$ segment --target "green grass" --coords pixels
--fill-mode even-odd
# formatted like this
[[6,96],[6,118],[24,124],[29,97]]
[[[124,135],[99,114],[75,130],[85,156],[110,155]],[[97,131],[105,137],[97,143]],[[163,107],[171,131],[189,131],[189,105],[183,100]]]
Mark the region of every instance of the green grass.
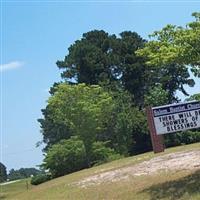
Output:
[[29,189],[32,189],[33,187],[30,183],[30,179],[25,179],[21,180],[17,182],[6,185],[1,185],[0,188],[0,199],[14,199],[12,200],[16,199],[14,197],[19,194],[23,192],[26,192],[28,188]]
[[140,155],[118,160],[102,165],[88,169],[83,170],[72,174],[61,177],[31,188],[27,192],[25,181],[23,181],[3,186],[1,189],[1,199],[16,200],[113,200],[111,199],[120,200],[200,200],[200,171],[184,171],[184,170],[176,172],[163,172],[157,175],[133,177],[127,180],[111,183],[106,183],[85,188],[81,188],[71,183],[81,180],[86,177],[96,174],[133,165],[142,161],[152,159],[150,158],[170,153],[195,149],[200,149],[200,142],[195,144],[166,149],[165,153],[155,154],[151,152]]

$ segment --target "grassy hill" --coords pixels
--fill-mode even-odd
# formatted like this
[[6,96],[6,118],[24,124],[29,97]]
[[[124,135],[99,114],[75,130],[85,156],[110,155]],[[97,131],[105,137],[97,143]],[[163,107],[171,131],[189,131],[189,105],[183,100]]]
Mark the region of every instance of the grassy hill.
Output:
[[98,200],[150,200],[200,200],[200,143],[172,148],[167,149],[164,153],[154,154],[151,152],[140,155],[114,161],[110,163],[87,169],[68,175],[55,179],[37,186],[29,186],[29,189],[26,188],[26,180],[21,181],[7,185],[1,186],[1,190],[0,199],[17,200]]

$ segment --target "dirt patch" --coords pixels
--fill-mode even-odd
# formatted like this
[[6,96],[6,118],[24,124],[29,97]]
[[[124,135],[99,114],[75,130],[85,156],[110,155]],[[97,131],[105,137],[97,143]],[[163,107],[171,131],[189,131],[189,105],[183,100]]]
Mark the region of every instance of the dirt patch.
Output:
[[114,182],[127,179],[134,176],[137,176],[153,174],[157,173],[162,170],[162,171],[179,170],[193,170],[200,169],[200,150],[194,150],[196,151],[183,152],[167,154],[168,155],[159,156],[132,166],[122,168],[110,171],[105,172],[95,175],[86,178],[74,184],[81,186],[79,187],[85,187],[93,185],[96,185],[107,182]]

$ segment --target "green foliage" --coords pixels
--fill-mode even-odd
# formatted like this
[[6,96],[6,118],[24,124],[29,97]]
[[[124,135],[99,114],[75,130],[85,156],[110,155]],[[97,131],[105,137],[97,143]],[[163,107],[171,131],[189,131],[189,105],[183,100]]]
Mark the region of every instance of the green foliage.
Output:
[[44,160],[44,164],[43,165],[52,175],[52,177],[56,177],[64,175],[73,172],[77,171],[86,167],[87,165],[86,158],[87,160],[86,153],[86,152],[84,144],[79,138],[74,136],[67,140],[62,140],[58,143],[52,146],[48,151]]
[[[63,69],[62,76],[68,83],[77,83],[96,84],[115,90],[119,88],[127,91],[133,95],[132,99],[138,107],[143,108],[144,106],[144,96],[148,93],[151,88],[155,87],[158,83],[162,85],[162,88],[168,92],[168,101],[171,102],[177,101],[175,95],[177,90],[181,91],[183,94],[188,95],[183,86],[186,85],[193,87],[195,82],[191,79],[187,68],[183,63],[173,60],[170,62],[163,62],[158,64],[159,68],[153,63],[150,67],[146,65],[146,61],[150,61],[147,52],[150,52],[152,45],[162,44],[162,40],[166,43],[165,38],[170,37],[167,29],[171,34],[171,25],[167,28],[165,28],[163,35],[154,41],[147,42],[138,35],[137,33],[129,31],[125,31],[119,34],[119,38],[115,35],[110,35],[102,30],[100,31],[96,30],[84,33],[82,38],[70,46],[68,55],[66,55],[64,61],[57,61],[57,66],[61,69]],[[161,58],[153,53],[157,53],[157,48],[156,46],[152,55],[153,59],[159,59]],[[160,34],[157,31],[155,37]],[[138,49],[142,49],[137,53]],[[173,53],[170,50],[169,53]]]
[[199,13],[193,13],[194,18],[195,16],[195,21],[188,23],[186,27],[175,26],[173,25],[168,25],[160,31],[156,31],[151,35],[154,39],[146,44],[144,48],[138,51],[138,55],[148,57],[148,64],[156,66],[162,66],[166,64],[176,63],[182,65],[191,65],[193,70],[194,74],[200,76],[200,58],[199,60],[200,52],[200,45],[199,47],[200,41],[200,20]]
[[119,80],[121,83],[123,88],[129,92],[134,96],[133,100],[137,106],[141,107],[144,106],[144,96],[149,86],[146,80],[147,80],[149,72],[149,70],[145,63],[145,61],[144,57],[139,56],[135,53],[138,49],[143,47],[146,42],[145,40],[140,37],[137,33],[129,31],[125,31],[121,33],[120,34],[120,40],[119,38],[117,47],[118,49],[116,53],[120,60],[119,68],[121,69],[121,76]]
[[[132,150],[132,143],[136,144],[135,137],[135,132],[139,133],[139,127],[145,125],[140,123],[141,111],[135,107],[133,107],[131,97],[128,93],[121,90],[115,91],[108,91],[97,85],[87,86],[84,84],[71,85],[63,83],[57,86],[52,96],[49,98],[46,110],[49,112],[48,118],[53,119],[51,126],[55,124],[62,124],[68,128],[70,135],[78,137],[83,144],[85,149],[86,158],[86,164],[83,165],[79,163],[74,167],[72,162],[64,162],[70,155],[67,154],[76,150],[71,149],[69,142],[70,139],[66,137],[67,140],[62,140],[48,146],[46,150],[47,154],[45,160],[45,166],[54,176],[58,176],[78,170],[77,166],[81,168],[90,166],[96,163],[105,162],[114,159],[118,154],[129,155]],[[105,152],[105,155],[99,155],[99,160],[94,160],[94,146],[95,142],[101,142],[96,144],[101,144],[108,141],[107,146],[101,149],[101,153]],[[68,141],[67,145],[69,149],[66,153],[64,150],[60,152],[64,145],[59,142]],[[50,132],[50,138],[53,137]],[[43,118],[44,122],[47,119]],[[60,139],[58,137],[55,141]],[[54,137],[57,137],[56,133]],[[111,158],[111,153],[113,154]]]
[[200,101],[200,93],[199,93],[192,95],[188,98],[185,100],[189,101],[196,100]]
[[81,40],[77,40],[74,44],[69,47],[69,54],[65,57],[64,61],[58,61],[57,63],[58,67],[65,70],[62,74],[62,77],[70,81],[72,77],[79,83],[93,84],[97,84],[100,82],[114,81],[116,79],[114,71],[116,71],[114,66],[113,59],[116,60],[112,55],[112,50],[110,46],[113,39],[115,39],[115,36],[110,36],[102,30],[100,31],[94,30],[83,34],[83,38]]
[[[65,135],[66,139],[73,135],[79,136],[84,143],[88,159],[90,161],[90,156],[92,144],[97,140],[100,141],[111,141],[111,147],[121,154],[127,154],[131,143],[132,135],[131,136],[133,126],[132,119],[139,112],[137,108],[133,108],[131,98],[128,94],[122,91],[114,92],[109,92],[97,85],[87,86],[84,84],[72,85],[64,84],[64,83],[57,86],[56,91],[53,96],[50,97],[46,109],[45,109],[48,113],[43,120],[44,124],[49,118],[53,119],[51,125],[42,130],[45,136],[45,142],[47,142],[48,148],[53,144],[56,144],[60,139],[56,133],[60,131],[58,124],[62,124],[62,127],[68,127],[68,133]],[[52,131],[48,132],[49,128],[54,126],[55,134],[54,136]],[[64,129],[62,129],[64,136]],[[47,137],[49,132],[49,138]],[[52,140],[53,136],[55,140]],[[56,130],[57,127],[59,130]]]
[[180,135],[182,144],[189,144],[193,143],[200,142],[200,131],[196,130],[198,131],[190,131],[184,132]]
[[58,61],[57,64],[59,68],[64,70],[61,76],[69,82],[74,82],[75,79],[77,83],[84,83],[92,85],[97,84],[105,87],[113,88],[122,87],[129,91],[130,93],[134,95],[134,99],[137,104],[142,104],[143,102],[144,91],[146,86],[145,78],[146,74],[146,67],[145,62],[143,58],[136,55],[135,52],[137,49],[143,47],[145,42],[137,33],[129,31],[125,31],[121,33],[119,38],[115,35],[110,35],[104,31],[95,30],[83,34],[82,40],[77,40],[74,44],[69,47],[69,53],[63,61]]
[[193,143],[200,142],[200,132],[198,131],[194,131],[190,130],[190,131],[181,132],[165,135],[165,145],[168,147],[176,146],[184,144],[189,144]]
[[[47,109],[52,114],[51,116],[54,121],[52,125],[54,125],[54,123],[63,124],[63,126],[67,126],[69,131],[70,135],[75,135],[79,136],[81,140],[83,140],[86,150],[88,156],[89,158],[92,143],[95,141],[97,135],[104,130],[104,122],[106,118],[110,113],[113,107],[113,102],[112,98],[109,93],[104,91],[101,87],[93,85],[94,86],[86,86],[85,84],[81,84],[72,86],[67,84],[60,84],[57,88],[57,90],[53,96],[49,98]],[[66,139],[69,138],[68,134]],[[53,136],[56,137],[56,135]]]
[[146,117],[146,115],[145,111],[141,111],[134,115],[134,118],[132,119],[134,124],[132,132],[132,138],[131,142],[132,142],[130,147],[129,154],[131,155],[135,155],[137,154],[146,152],[152,150],[152,148],[150,136],[148,129]]
[[105,128],[106,126],[105,131],[100,134],[98,138],[101,141],[110,141],[109,146],[110,147],[120,154],[127,156],[129,154],[134,138],[133,136],[135,127],[138,125],[139,116],[141,112],[137,107],[134,107],[131,98],[131,96],[126,92],[118,90],[114,92],[110,92],[111,97],[112,95],[113,100],[112,104],[113,108],[111,112],[106,116],[105,115],[106,122],[104,119]]
[[[128,31],[123,32],[118,36],[109,34],[103,31],[96,30],[85,33],[81,39],[77,41],[69,47],[69,53],[63,61],[58,61],[57,66],[63,70],[61,75],[66,82],[55,83],[50,90],[51,95],[48,101],[46,108],[42,110],[43,118],[38,120],[41,126],[43,137],[43,141],[46,145],[44,152],[46,152],[44,162],[44,167],[50,171],[53,177],[59,176],[118,158],[121,155],[126,156],[145,152],[152,149],[146,119],[144,106],[157,106],[179,101],[176,97],[177,89],[186,95],[188,95],[183,85],[194,86],[194,82],[191,78],[186,64],[191,64],[193,67],[198,65],[180,56],[180,60],[175,59],[178,51],[182,43],[179,39],[186,37],[185,32],[190,33],[194,28],[198,32],[199,15],[195,14],[197,21],[184,28],[177,27],[169,25],[161,31],[154,33],[155,41],[146,42],[137,33]],[[199,141],[198,133],[192,133],[188,134],[178,134],[166,136],[166,145],[170,146]],[[194,48],[199,47],[195,43]],[[198,95],[190,98],[198,98]],[[151,65],[147,66],[146,61]]]
[[161,85],[159,85],[155,87],[150,90],[148,95],[145,96],[145,105],[148,106],[157,106],[164,105],[168,103],[168,93],[167,91],[162,89]]
[[51,180],[51,175],[45,174],[38,174],[40,175],[33,176],[31,179],[31,184],[34,185],[38,185],[47,181]]
[[12,169],[9,171],[8,178],[10,181],[14,180],[23,179],[31,176],[34,175],[34,176],[43,173],[39,170],[34,168],[19,168],[21,169],[17,170]]
[[148,89],[145,95],[149,95],[148,94],[152,88],[159,86],[168,93],[166,95],[168,100],[167,103],[173,103],[178,101],[178,99],[176,96],[176,92],[179,91],[183,93],[185,95],[189,96],[186,90],[185,91],[185,86],[193,87],[195,84],[194,80],[190,78],[190,76],[189,71],[187,66],[181,65],[176,63],[172,63],[172,64],[165,65],[158,67],[153,66],[149,66],[149,76],[147,80],[146,79],[148,86],[149,84]]
[[7,175],[6,168],[4,164],[0,162],[0,183],[6,181],[7,179]]
[[92,165],[97,165],[114,160],[121,158],[123,157],[119,154],[118,154],[112,149],[108,147],[106,147],[106,143],[109,143],[107,142],[94,142],[92,146],[92,156],[91,154]]

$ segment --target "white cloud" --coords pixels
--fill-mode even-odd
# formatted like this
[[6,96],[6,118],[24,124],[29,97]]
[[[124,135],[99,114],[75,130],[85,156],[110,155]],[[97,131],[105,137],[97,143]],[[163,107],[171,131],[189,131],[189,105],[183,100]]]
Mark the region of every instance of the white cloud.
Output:
[[13,61],[5,64],[1,64],[0,67],[0,72],[7,71],[8,70],[12,70],[20,67],[24,65],[24,63],[20,61]]

